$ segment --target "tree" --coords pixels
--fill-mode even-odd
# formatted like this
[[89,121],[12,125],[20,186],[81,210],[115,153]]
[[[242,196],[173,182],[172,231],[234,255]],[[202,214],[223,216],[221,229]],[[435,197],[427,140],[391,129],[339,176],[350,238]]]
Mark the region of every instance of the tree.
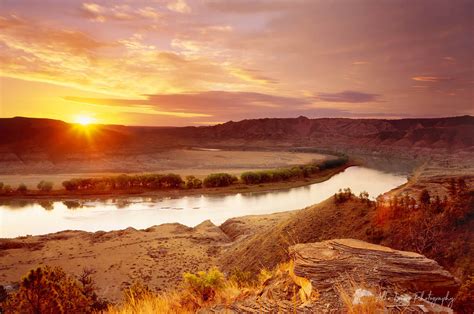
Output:
[[3,285],[0,285],[0,313],[3,313],[4,311],[3,306],[2,308],[2,303],[4,303],[7,299],[8,298],[8,294],[6,290]]
[[170,173],[161,177],[159,181],[161,189],[162,188],[181,188],[184,183],[184,182],[181,177],[181,176],[176,174]]
[[449,182],[448,192],[452,200],[453,199],[456,197],[457,193],[457,189],[456,180],[453,178],[451,178]]
[[4,185],[3,187],[3,191],[5,194],[9,194],[13,192],[13,190],[11,186],[9,185]]
[[78,186],[77,187],[77,182],[73,180],[69,180],[62,182],[63,187],[68,191],[72,191],[77,190]]
[[77,280],[73,277],[67,275],[61,268],[45,266],[31,270],[21,281],[18,291],[11,295],[8,299],[5,306],[7,312],[18,313],[89,313],[99,310],[105,310],[104,302],[98,299],[95,293],[95,288],[89,274],[81,278],[82,281]]
[[186,177],[186,181],[185,185],[187,189],[195,189],[202,188],[202,181],[194,176],[191,175]]
[[227,173],[216,173],[208,175],[204,180],[203,183],[205,187],[223,187],[228,186],[232,184],[237,181],[238,181],[237,177],[234,176]]
[[246,184],[259,184],[261,181],[261,176],[259,172],[255,172],[249,171],[247,172],[243,172],[240,177],[242,182],[243,182]]
[[45,192],[47,192],[51,191],[53,187],[53,183],[48,181],[43,181],[43,180],[39,182],[37,186],[38,190]]
[[431,198],[431,197],[429,193],[426,189],[423,189],[420,194],[419,200],[422,206],[426,207],[430,204]]
[[19,193],[23,193],[22,194],[27,192],[28,190],[27,186],[23,183],[22,183],[18,186],[17,190]]

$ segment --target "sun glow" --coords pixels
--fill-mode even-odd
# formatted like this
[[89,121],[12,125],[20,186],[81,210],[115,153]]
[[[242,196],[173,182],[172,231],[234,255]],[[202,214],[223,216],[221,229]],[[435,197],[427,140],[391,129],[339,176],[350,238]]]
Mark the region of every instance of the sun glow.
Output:
[[89,116],[83,115],[79,115],[75,117],[74,122],[79,124],[85,126],[89,125],[95,122],[95,119]]

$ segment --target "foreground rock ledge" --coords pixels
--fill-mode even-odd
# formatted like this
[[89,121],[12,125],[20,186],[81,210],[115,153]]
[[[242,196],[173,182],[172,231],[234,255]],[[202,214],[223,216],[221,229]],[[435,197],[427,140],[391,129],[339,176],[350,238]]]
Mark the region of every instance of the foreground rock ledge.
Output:
[[[200,311],[200,313],[274,313],[279,312],[318,313],[339,313],[347,310],[341,299],[340,292],[345,291],[353,300],[356,290],[371,291],[376,299],[383,300],[383,306],[391,312],[433,312],[452,313],[450,299],[445,300],[441,306],[415,296],[447,297],[452,299],[459,287],[459,281],[436,262],[416,253],[394,250],[390,248],[352,239],[337,239],[315,243],[299,244],[289,247],[291,262],[287,272],[278,271],[267,281],[259,292],[239,300],[230,305],[221,305]],[[293,279],[299,278],[310,282],[310,294],[306,300],[296,301],[294,292],[303,286]],[[402,302],[397,296],[403,297]]]
[[394,250],[390,248],[352,239],[336,239],[317,243],[299,244],[292,246],[289,250],[291,258],[294,259],[295,265],[294,271],[296,275],[310,279],[314,287],[322,291],[330,289],[340,281],[352,280],[359,283],[364,283],[371,286],[389,287],[399,290],[405,290],[416,293],[426,292],[438,296],[445,296],[449,292],[450,297],[456,293],[459,287],[459,281],[435,261],[416,253]]

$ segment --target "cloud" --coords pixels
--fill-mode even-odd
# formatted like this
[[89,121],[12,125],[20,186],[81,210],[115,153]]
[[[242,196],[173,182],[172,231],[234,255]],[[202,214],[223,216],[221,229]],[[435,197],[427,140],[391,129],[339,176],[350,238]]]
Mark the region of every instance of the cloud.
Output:
[[259,83],[264,84],[277,84],[278,80],[275,79],[261,74],[261,71],[254,69],[242,69],[236,68],[231,70],[231,73],[237,77],[244,80],[251,82]]
[[208,6],[212,9],[221,12],[227,13],[248,14],[253,14],[265,12],[272,12],[279,11],[296,7],[299,2],[295,1],[267,0],[216,0],[208,2]]
[[[52,83],[74,87],[85,90],[128,97],[149,93],[169,92],[180,92],[190,90],[234,89],[247,90],[251,84],[272,82],[272,79],[255,70],[242,70],[234,64],[214,61],[212,54],[201,53],[204,48],[198,47],[194,53],[189,53],[190,46],[182,47],[173,47],[174,51],[162,50],[150,43],[145,35],[136,33],[129,37],[111,42],[103,41],[86,32],[69,29],[60,25],[52,25],[11,15],[0,17],[0,66],[1,74],[5,76]],[[101,7],[89,6],[91,11],[100,11]]]
[[452,80],[454,78],[449,77],[435,76],[416,76],[411,78],[413,79],[411,80],[426,82],[431,82],[435,83],[439,82],[448,81]]
[[173,0],[168,3],[167,8],[172,11],[174,11],[180,13],[191,13],[191,7],[187,4],[185,0]]
[[52,51],[65,51],[77,53],[83,53],[92,51],[112,45],[113,44],[97,40],[90,36],[85,32],[64,28],[54,28],[43,25],[35,21],[22,19],[15,15],[8,15],[6,16],[0,16],[0,28],[4,30],[0,36],[0,41],[3,41],[7,47],[12,47],[27,51],[32,50],[37,46],[41,46]]
[[80,11],[83,16],[90,20],[98,22],[113,21],[128,21],[148,19],[149,20],[157,20],[163,15],[154,8],[149,6],[143,7],[139,7],[135,8],[127,4],[121,4],[110,6],[103,6],[99,4],[89,2],[91,3],[83,3],[80,8]]
[[[369,1],[218,0],[187,1],[161,0],[145,1],[113,0],[59,1],[54,10],[35,1],[3,1],[0,17],[0,73],[5,76],[71,86],[84,91],[107,93],[111,98],[140,99],[142,94],[175,95],[190,91],[201,93],[208,91],[258,92],[262,94],[299,99],[316,106],[344,109],[380,111],[380,94],[385,101],[383,110],[405,112],[422,115],[429,112],[458,114],[472,108],[472,57],[474,50],[472,23],[473,1],[420,0],[405,6],[398,0],[377,2]],[[297,115],[307,113],[305,105],[288,102],[275,107],[275,103],[264,100],[259,107],[249,105],[248,115]],[[220,100],[234,115],[243,116],[231,101]],[[163,111],[173,112],[174,108],[169,104]],[[205,121],[224,121],[221,116]],[[234,100],[242,101],[243,95],[234,95]],[[225,113],[225,108],[215,108],[215,112]],[[185,112],[202,112],[196,107]],[[4,106],[14,106],[16,101],[12,100]],[[363,91],[375,91],[379,95]]]
[[257,111],[263,108],[282,108],[306,105],[310,103],[309,99],[303,98],[279,96],[254,92],[239,92],[217,91],[206,91],[202,92],[193,92],[174,94],[156,94],[144,95],[147,99],[115,99],[93,98],[66,97],[67,100],[85,103],[112,106],[145,106],[154,107],[160,110],[180,112],[197,111],[207,114],[212,114],[228,112],[237,112],[242,110],[249,111]]
[[369,93],[354,91],[344,91],[336,93],[318,93],[314,98],[318,101],[330,102],[341,103],[362,103],[375,102],[379,101],[380,94]]
[[[139,119],[145,123],[152,125],[158,121],[167,125],[212,124],[233,120],[239,120],[251,118],[280,117],[296,117],[302,115],[313,117],[348,117],[359,114],[344,109],[334,108],[319,108],[312,106],[313,101],[312,97],[292,97],[253,92],[206,91],[204,92],[195,92],[168,94],[156,94],[144,95],[143,99],[94,98],[74,97],[65,97],[66,100],[80,103],[85,105],[106,107],[112,111],[117,109],[121,112],[133,114],[140,114]],[[156,120],[160,116],[169,117],[168,120]],[[178,118],[173,120],[170,118]]]
[[148,104],[146,100],[130,100],[116,99],[96,98],[92,98],[76,97],[68,96],[63,98],[66,100],[76,102],[84,104],[94,105],[108,107],[114,107],[114,112],[131,113],[137,113],[149,115],[154,115],[169,116],[179,118],[194,118],[203,117],[207,118],[212,116],[211,114],[199,113],[195,112],[177,111],[171,111],[161,110],[156,106]]

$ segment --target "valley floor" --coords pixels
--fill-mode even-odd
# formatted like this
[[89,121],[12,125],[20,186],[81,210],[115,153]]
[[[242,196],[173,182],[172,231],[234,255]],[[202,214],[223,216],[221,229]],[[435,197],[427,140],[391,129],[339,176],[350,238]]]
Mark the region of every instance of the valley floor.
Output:
[[[242,217],[231,219],[219,227],[207,221],[193,228],[177,224],[168,224],[151,227],[145,230],[128,229],[119,231],[90,233],[78,231],[67,231],[41,236],[32,236],[0,240],[0,284],[9,285],[19,280],[29,269],[41,265],[62,266],[66,272],[78,274],[85,268],[91,268],[95,270],[94,276],[101,295],[115,302],[122,300],[122,290],[136,281],[142,282],[159,291],[175,289],[180,283],[184,271],[194,272],[216,266],[228,272],[235,267],[246,270],[254,270],[273,266],[286,256],[288,246],[298,243],[314,242],[336,238],[354,238],[362,240],[370,240],[372,212],[369,205],[356,201],[338,204],[331,198],[321,203],[302,210],[267,215]],[[411,178],[410,182],[391,193],[418,195],[422,188],[428,188],[435,192],[446,193],[450,178],[463,176],[471,190],[474,180],[471,154],[467,160],[436,159],[425,162]]]

